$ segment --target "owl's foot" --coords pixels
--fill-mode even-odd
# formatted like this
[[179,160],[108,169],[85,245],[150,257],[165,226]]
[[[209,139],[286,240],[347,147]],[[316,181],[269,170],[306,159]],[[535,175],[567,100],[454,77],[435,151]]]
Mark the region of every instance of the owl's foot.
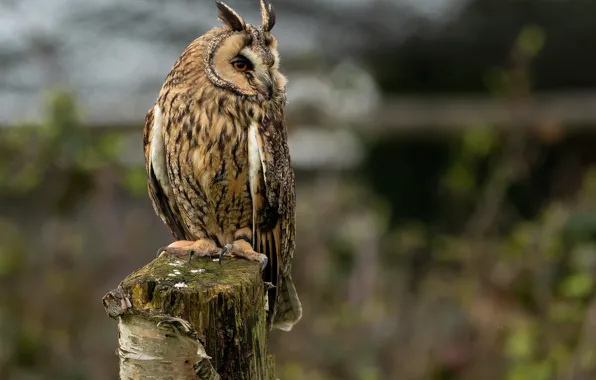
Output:
[[188,258],[189,265],[193,256],[202,257],[217,257],[219,254],[219,249],[213,241],[206,239],[200,239],[196,241],[188,241],[182,240],[171,243],[169,246],[160,248],[157,252],[157,257],[164,253],[175,256],[180,257]]
[[235,240],[232,244],[228,244],[222,248],[219,254],[220,260],[220,265],[222,257],[226,254],[231,254],[236,257],[241,257],[251,261],[258,261],[261,265],[261,271],[264,270],[268,263],[268,259],[266,255],[255,252],[250,244],[245,240]]

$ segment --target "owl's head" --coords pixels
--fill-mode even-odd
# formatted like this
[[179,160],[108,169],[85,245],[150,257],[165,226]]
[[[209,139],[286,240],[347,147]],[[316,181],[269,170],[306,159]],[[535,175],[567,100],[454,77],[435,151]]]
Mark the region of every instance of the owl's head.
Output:
[[204,51],[204,64],[207,77],[214,85],[257,100],[273,100],[285,98],[285,90],[286,80],[279,70],[279,55],[277,49],[277,39],[270,33],[275,23],[275,14],[269,0],[260,0],[262,20],[262,24],[258,27],[246,23],[238,13],[224,3],[217,1],[218,17],[224,24],[209,42]]

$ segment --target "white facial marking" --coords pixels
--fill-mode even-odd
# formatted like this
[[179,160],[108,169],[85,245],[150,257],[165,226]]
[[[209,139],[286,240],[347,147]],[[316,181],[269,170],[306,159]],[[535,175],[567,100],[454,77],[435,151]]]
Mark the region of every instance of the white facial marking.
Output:
[[278,52],[276,49],[272,49],[271,52],[274,58],[274,63],[272,68],[278,70],[279,68],[280,61],[280,57]]
[[264,66],[263,62],[260,56],[247,47],[244,47],[240,52],[240,54],[244,56],[251,61],[255,68],[259,68]]

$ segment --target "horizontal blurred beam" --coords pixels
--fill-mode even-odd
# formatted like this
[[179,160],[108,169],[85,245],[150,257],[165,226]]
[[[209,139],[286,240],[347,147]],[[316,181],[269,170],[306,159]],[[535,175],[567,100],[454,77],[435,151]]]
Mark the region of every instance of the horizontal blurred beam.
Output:
[[[411,96],[396,96],[387,98],[370,114],[357,120],[345,120],[329,118],[313,118],[312,113],[292,108],[287,111],[289,127],[305,124],[335,126],[343,125],[366,133],[391,133],[427,131],[438,131],[455,132],[473,127],[488,126],[500,128],[539,128],[544,127],[585,128],[596,129],[596,92],[577,93],[540,93],[516,102],[489,96],[440,96],[432,95],[415,97]],[[133,106],[111,107],[109,112],[90,109],[85,118],[89,126],[98,128],[119,126],[125,129],[141,129],[147,106],[137,101]]]
[[515,101],[486,96],[472,96],[462,97],[450,96],[396,97],[387,99],[381,107],[371,114],[367,122],[358,122],[354,127],[372,132],[409,131],[424,129],[435,130],[439,129],[458,130],[481,126],[492,126],[502,128],[530,128],[559,126],[596,128],[596,92],[566,93],[539,94]]

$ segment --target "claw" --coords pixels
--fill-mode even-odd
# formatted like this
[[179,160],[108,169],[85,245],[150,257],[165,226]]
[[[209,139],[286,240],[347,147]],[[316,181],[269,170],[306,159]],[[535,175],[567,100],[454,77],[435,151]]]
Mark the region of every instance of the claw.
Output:
[[267,265],[269,260],[268,259],[265,255],[264,260],[261,266],[261,271],[262,273],[265,269]]
[[221,250],[219,256],[219,262],[221,266],[222,259],[225,254],[231,249],[232,249],[232,245],[230,244],[226,244]]
[[165,252],[167,247],[162,247],[158,249],[156,255],[156,257],[159,257],[162,252]]

